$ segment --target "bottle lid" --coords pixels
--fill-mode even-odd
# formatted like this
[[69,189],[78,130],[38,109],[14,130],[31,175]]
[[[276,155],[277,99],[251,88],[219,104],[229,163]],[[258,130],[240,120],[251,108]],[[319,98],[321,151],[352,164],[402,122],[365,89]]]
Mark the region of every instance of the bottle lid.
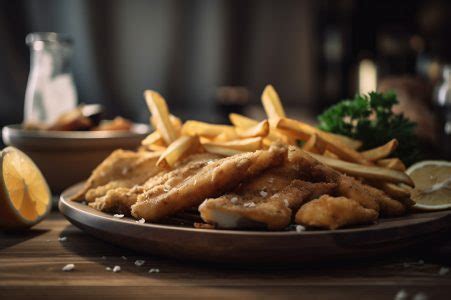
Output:
[[26,36],[25,41],[27,45],[31,45],[35,42],[37,41],[48,42],[55,42],[65,44],[72,44],[73,42],[69,35],[52,32],[33,32],[35,33],[30,33]]

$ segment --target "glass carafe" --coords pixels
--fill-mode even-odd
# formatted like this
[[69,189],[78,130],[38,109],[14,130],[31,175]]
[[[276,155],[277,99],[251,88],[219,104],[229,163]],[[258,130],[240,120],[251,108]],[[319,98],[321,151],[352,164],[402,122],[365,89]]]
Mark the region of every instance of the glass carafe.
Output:
[[77,103],[77,93],[70,67],[70,63],[72,52],[72,43],[69,38],[56,33],[46,32],[48,33],[29,33],[26,38],[26,43],[30,48],[31,57],[30,64],[30,71],[25,95],[24,118],[24,123],[29,124],[49,124],[55,121],[61,113],[68,111],[76,107]]
[[451,65],[445,65],[443,69],[443,76],[442,81],[436,88],[435,92],[434,103],[436,114],[438,118],[439,126],[439,131],[440,143],[445,159],[451,159]]

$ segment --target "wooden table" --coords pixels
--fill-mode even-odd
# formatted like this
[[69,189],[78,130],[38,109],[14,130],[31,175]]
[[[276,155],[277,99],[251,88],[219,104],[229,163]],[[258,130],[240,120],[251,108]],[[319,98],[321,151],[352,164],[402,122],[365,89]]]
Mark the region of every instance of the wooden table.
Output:
[[[71,225],[58,212],[52,212],[47,219],[32,229],[23,233],[0,233],[0,299],[114,299],[185,298],[208,299],[234,298],[249,299],[276,298],[311,299],[394,299],[396,294],[403,288],[412,300],[416,293],[423,293],[430,299],[451,299],[451,271],[446,274],[439,274],[441,268],[451,266],[451,233],[443,236],[443,240],[406,250],[402,253],[376,259],[309,266],[293,266],[292,268],[272,269],[228,267],[176,261],[158,257],[149,257],[107,244],[88,235]],[[63,273],[62,268],[70,263],[75,264],[75,270]],[[121,271],[116,273],[105,269],[116,265],[121,266]],[[145,260],[145,264],[139,267],[134,264],[137,259]],[[160,273],[148,273],[151,268],[158,268]],[[67,237],[66,241],[59,241],[58,237]]]

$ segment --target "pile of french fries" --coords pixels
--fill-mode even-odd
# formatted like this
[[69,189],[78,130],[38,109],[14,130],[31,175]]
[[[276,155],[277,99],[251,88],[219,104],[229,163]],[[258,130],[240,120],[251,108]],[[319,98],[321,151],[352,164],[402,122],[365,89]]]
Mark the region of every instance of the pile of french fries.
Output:
[[159,93],[151,90],[146,90],[144,94],[145,99],[152,116],[150,122],[156,130],[143,140],[141,150],[158,152],[160,156],[156,166],[164,168],[172,167],[183,158],[193,153],[208,152],[226,156],[268,148],[273,142],[281,141],[287,144],[298,145],[319,161],[341,172],[358,178],[373,186],[382,190],[392,197],[410,205],[410,188],[414,185],[412,180],[405,172],[405,166],[399,158],[386,158],[397,148],[398,142],[394,139],[379,147],[365,151],[357,151],[363,145],[360,141],[344,136],[322,131],[306,123],[293,119],[287,118],[279,96],[271,84],[264,88],[261,98],[264,109],[267,115],[267,119],[258,121],[239,114],[231,113],[229,118],[232,125],[220,125],[191,120],[182,123],[180,119],[170,114],[165,100]]

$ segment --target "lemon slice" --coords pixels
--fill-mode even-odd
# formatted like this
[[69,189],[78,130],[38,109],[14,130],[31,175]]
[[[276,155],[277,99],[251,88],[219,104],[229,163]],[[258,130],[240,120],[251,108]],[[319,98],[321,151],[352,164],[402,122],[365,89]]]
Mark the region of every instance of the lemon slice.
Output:
[[412,198],[416,203],[414,207],[421,210],[436,210],[451,209],[451,162],[445,161],[422,161],[411,166],[406,172],[411,177],[415,184],[415,189],[412,190],[411,195]]
[[13,147],[6,147],[0,154],[0,228],[7,229],[17,229],[30,227],[42,220],[49,212],[52,204],[51,197],[51,193],[45,179],[39,169],[28,156],[19,150]]

